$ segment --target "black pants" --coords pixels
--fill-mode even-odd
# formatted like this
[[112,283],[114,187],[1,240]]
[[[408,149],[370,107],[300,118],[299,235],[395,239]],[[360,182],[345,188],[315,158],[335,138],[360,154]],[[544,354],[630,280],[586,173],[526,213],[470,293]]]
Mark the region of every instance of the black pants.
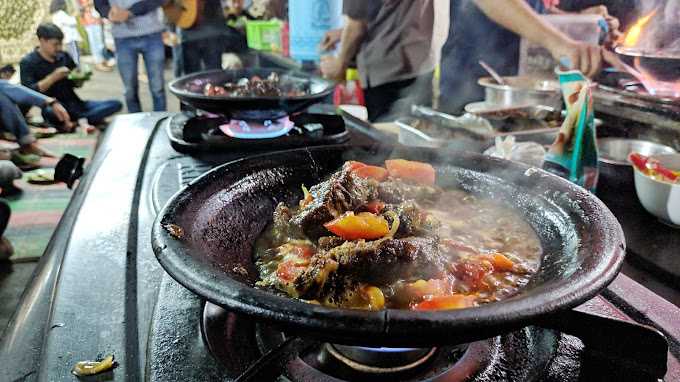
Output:
[[433,92],[432,91],[432,83],[433,74],[432,72],[413,78],[389,83],[373,87],[363,88],[369,121],[373,122],[386,121],[392,121],[402,116],[410,115],[411,105],[417,105],[430,106],[432,103]]
[[1,237],[4,233],[7,227],[11,214],[11,210],[9,205],[5,200],[1,199],[0,200],[0,235]]

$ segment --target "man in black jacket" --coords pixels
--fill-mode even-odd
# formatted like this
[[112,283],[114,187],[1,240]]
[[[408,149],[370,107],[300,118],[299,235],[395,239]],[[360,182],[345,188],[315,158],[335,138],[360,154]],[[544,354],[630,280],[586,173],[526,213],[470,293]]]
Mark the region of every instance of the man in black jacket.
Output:
[[[39,45],[35,50],[24,57],[20,63],[21,83],[27,87],[56,99],[63,105],[72,119],[77,120],[87,119],[87,123],[95,125],[103,122],[105,118],[119,111],[122,107],[121,102],[116,100],[92,101],[83,101],[75,92],[76,82],[68,78],[72,70],[76,69],[76,65],[70,55],[62,50],[63,33],[57,26],[51,23],[43,23],[38,28],[37,33],[39,41]],[[43,109],[43,117],[56,127],[67,132],[70,128],[54,114],[51,108]]]

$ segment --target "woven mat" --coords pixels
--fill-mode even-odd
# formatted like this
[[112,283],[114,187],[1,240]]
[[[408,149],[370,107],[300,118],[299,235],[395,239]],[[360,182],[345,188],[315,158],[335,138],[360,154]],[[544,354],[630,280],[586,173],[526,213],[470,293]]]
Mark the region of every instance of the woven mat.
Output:
[[[16,185],[24,191],[20,194],[5,198],[9,203],[12,210],[12,215],[5,236],[10,240],[14,247],[15,253],[12,259],[17,260],[37,257],[41,256],[64,211],[70,200],[73,191],[68,189],[65,184],[61,183],[50,185],[33,185],[25,182],[30,172],[25,172],[22,179],[15,181]],[[55,154],[58,158],[42,158],[41,165],[45,168],[53,168],[61,156],[66,153],[90,159],[94,153],[97,138],[97,134],[87,135],[83,132],[71,134],[60,134],[50,138],[38,140],[41,146]]]

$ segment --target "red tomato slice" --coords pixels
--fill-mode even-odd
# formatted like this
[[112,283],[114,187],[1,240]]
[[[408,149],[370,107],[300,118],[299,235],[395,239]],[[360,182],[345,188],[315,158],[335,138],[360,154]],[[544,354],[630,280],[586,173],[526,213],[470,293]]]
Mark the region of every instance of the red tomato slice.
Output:
[[407,180],[410,180],[419,183],[431,185],[435,184],[435,170],[430,164],[421,162],[404,160],[405,159],[396,159],[392,160],[386,160],[385,165],[390,176]]
[[347,212],[341,216],[325,224],[323,226],[336,235],[346,240],[366,239],[371,240],[383,237],[389,232],[389,225],[384,217],[367,212],[362,212],[355,215],[353,212]]
[[278,264],[277,269],[277,277],[282,281],[287,283],[291,282],[305,270],[306,265],[297,264],[294,260],[288,260],[282,262]]
[[367,165],[361,162],[357,161],[347,161],[345,164],[349,169],[351,171],[367,166]]
[[649,158],[641,154],[637,153],[631,153],[628,157],[629,161],[637,168],[642,172],[646,174],[648,173],[647,164],[647,162]]
[[474,306],[475,297],[461,294],[453,294],[455,295],[433,297],[425,300],[412,306],[412,310],[438,310],[461,309]]
[[354,169],[353,172],[356,175],[363,178],[370,178],[374,179],[378,181],[384,181],[388,176],[388,171],[384,168],[376,166],[366,165],[359,168]]
[[494,271],[501,272],[511,272],[514,268],[514,262],[504,255],[500,253],[496,253],[489,255],[483,257],[490,261],[493,266]]

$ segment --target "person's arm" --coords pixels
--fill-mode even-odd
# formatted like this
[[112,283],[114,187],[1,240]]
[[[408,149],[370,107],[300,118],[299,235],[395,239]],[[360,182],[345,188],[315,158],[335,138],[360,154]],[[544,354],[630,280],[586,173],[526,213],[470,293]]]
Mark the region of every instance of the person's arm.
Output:
[[38,77],[32,65],[28,62],[22,61],[20,64],[20,77],[22,85],[41,93],[46,91],[50,88],[57,82],[67,77],[70,69],[66,67],[60,67],[55,70],[44,78],[38,78]]
[[127,9],[121,8],[117,6],[113,6],[108,14],[108,18],[113,22],[119,23],[124,22],[133,17],[144,15],[155,10],[166,3],[167,0],[141,0]]
[[358,20],[345,16],[345,24],[342,30],[340,42],[340,49],[338,57],[341,64],[346,68],[358,51],[362,43],[366,33],[367,27],[366,22],[362,20]]
[[335,57],[327,56],[321,58],[321,72],[326,78],[338,81],[344,80],[346,70],[349,64],[358,51],[362,43],[366,33],[367,26],[365,21],[353,19],[345,15],[345,22],[342,30],[339,54]]
[[136,16],[140,16],[153,11],[165,4],[169,0],[141,0],[127,9],[132,15]]
[[111,9],[110,5],[109,0],[94,0],[94,6],[97,12],[104,18],[108,15]]
[[588,76],[592,76],[600,69],[602,57],[599,46],[578,42],[573,40],[543,20],[522,0],[505,0],[501,7],[497,0],[473,0],[478,8],[488,17],[500,25],[535,43],[539,44],[547,48],[558,61],[568,61],[573,69],[577,69]]

